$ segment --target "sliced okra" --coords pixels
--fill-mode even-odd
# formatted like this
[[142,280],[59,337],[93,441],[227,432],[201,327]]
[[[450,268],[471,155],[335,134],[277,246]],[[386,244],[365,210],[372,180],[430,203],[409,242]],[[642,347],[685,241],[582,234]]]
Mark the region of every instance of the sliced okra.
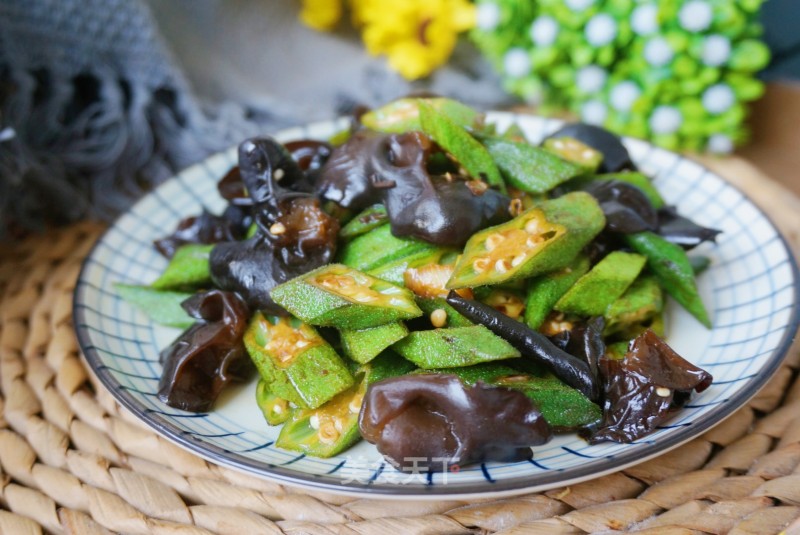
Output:
[[476,139],[461,125],[454,121],[444,113],[423,100],[418,102],[420,130],[432,139],[441,147],[454,157],[458,162],[472,177],[483,180],[490,186],[494,187],[502,193],[506,193],[506,187],[500,172],[493,158],[484,146]]
[[132,285],[117,283],[114,286],[117,292],[123,300],[133,305],[143,312],[157,324],[180,328],[187,328],[194,324],[195,320],[186,313],[181,304],[185,300],[193,295],[193,293],[164,290],[158,290],[148,286]]
[[520,390],[534,402],[541,412],[547,422],[558,431],[573,430],[600,420],[602,411],[600,407],[576,389],[569,387],[551,374],[543,377],[520,375],[497,379],[492,383],[498,386]]
[[373,270],[397,260],[409,257],[416,254],[428,252],[433,253],[441,249],[433,244],[414,238],[398,237],[393,235],[389,224],[384,224],[354,239],[343,247],[339,255],[339,260],[342,264],[361,271]]
[[365,234],[372,230],[381,226],[388,222],[388,215],[384,204],[376,204],[362,211],[341,228],[339,233],[339,237],[345,240],[349,240]]
[[392,346],[396,352],[423,369],[460,367],[486,362],[516,358],[521,355],[513,346],[481,325],[468,326],[470,327],[444,328],[422,331],[415,331]]
[[636,252],[647,257],[647,264],[651,271],[655,274],[664,290],[669,294],[701,323],[711,329],[711,322],[698,291],[692,266],[684,250],[680,247],[651,232],[643,232],[625,236],[626,243]]
[[292,400],[286,391],[273,388],[280,385],[293,387],[302,403],[310,408],[316,408],[353,385],[353,378],[346,365],[334,350],[312,327],[293,318],[267,317],[256,311],[244,336],[245,346],[260,374],[276,395]]
[[446,283],[448,288],[458,288],[497,284],[561,269],[569,265],[582,248],[590,242],[605,226],[605,218],[596,200],[586,192],[573,192],[558,198],[542,202],[506,223],[485,229],[470,238],[450,280]]
[[596,171],[602,162],[603,158],[602,153],[575,138],[567,137],[549,138],[542,143],[543,148],[557,155],[567,161],[578,165],[585,172],[592,172]]
[[663,309],[663,292],[656,278],[651,275],[640,275],[626,291],[607,308],[604,314],[606,321],[605,334],[611,334],[620,331],[633,324],[639,324],[651,319]]
[[423,101],[456,124],[469,128],[473,126],[480,118],[480,114],[471,108],[457,101],[446,98],[430,98],[426,99],[414,98],[402,98],[389,103],[379,108],[370,111],[362,115],[360,119],[363,125],[372,130],[389,133],[402,133],[423,130],[420,121],[420,101]]
[[344,329],[340,330],[342,350],[344,354],[354,361],[362,364],[368,362],[377,356],[385,349],[406,336],[409,331],[402,322],[393,322],[384,325],[358,330],[350,330]]
[[539,276],[529,281],[524,318],[525,323],[532,329],[538,329],[543,323],[553,309],[555,304],[575,283],[581,277],[589,271],[590,261],[586,255],[579,254],[569,265],[559,270]]
[[408,270],[431,265],[436,265],[444,255],[448,255],[455,250],[443,247],[437,247],[434,249],[424,249],[396,259],[365,272],[380,279],[400,285],[404,285],[405,275]]
[[603,315],[608,307],[622,295],[638,276],[646,262],[646,258],[639,254],[614,251],[607,255],[583,276],[555,303],[554,308],[559,311],[586,316],[596,316]]
[[376,278],[341,264],[329,264],[280,285],[269,292],[273,300],[298,318],[312,325],[336,327],[342,329],[363,329],[421,316],[422,312],[415,303],[412,292],[397,285]]
[[179,290],[185,288],[195,288],[211,286],[211,279],[209,261],[210,253],[214,245],[192,244],[182,245],[177,250],[162,274],[151,286],[155,289],[164,290]]
[[357,382],[347,390],[341,393],[322,406],[315,409],[295,410],[290,418],[283,426],[276,442],[277,446],[286,449],[324,458],[331,457],[348,448],[359,440],[358,419],[364,395],[369,384],[387,378],[408,373],[414,368],[409,362],[390,352],[386,352],[367,364],[361,366],[356,374]]
[[263,414],[265,419],[269,425],[274,426],[279,425],[288,420],[291,415],[292,409],[288,400],[280,397],[271,391],[267,382],[262,378],[260,378],[256,388],[256,401]]
[[483,143],[510,186],[528,193],[544,193],[565,182],[583,173],[584,169],[579,165],[565,160],[545,149],[533,146],[526,142],[515,141],[501,138],[484,138]]

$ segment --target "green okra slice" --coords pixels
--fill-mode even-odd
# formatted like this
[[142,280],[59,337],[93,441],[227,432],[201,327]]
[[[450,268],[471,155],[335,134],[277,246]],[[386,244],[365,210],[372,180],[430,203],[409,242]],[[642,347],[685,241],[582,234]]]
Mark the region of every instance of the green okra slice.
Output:
[[596,200],[586,192],[572,192],[556,199],[541,202],[508,222],[482,230],[470,238],[447,286],[452,289],[496,284],[562,269],[570,264],[583,247],[589,243],[605,226],[605,217]]
[[602,153],[576,139],[569,137],[561,137],[557,138],[548,138],[543,143],[543,148],[557,155],[563,159],[579,166],[584,173],[596,171],[602,162],[603,158]]
[[529,281],[526,299],[526,306],[524,316],[525,323],[532,329],[538,329],[543,323],[552,310],[555,304],[575,283],[581,277],[589,271],[590,265],[589,257],[580,253],[569,265],[559,270],[533,278]]
[[193,295],[192,293],[166,290],[158,290],[148,286],[132,285],[115,283],[114,286],[121,298],[143,312],[157,324],[184,329],[193,325],[196,320],[190,317],[182,307],[181,303]]
[[301,405],[316,408],[353,385],[353,378],[346,365],[335,351],[312,327],[293,318],[267,317],[257,311],[253,316],[244,336],[245,347],[263,379],[274,393],[291,401],[294,396],[288,393],[286,388],[280,390],[273,387],[291,384]]
[[165,270],[151,286],[155,289],[164,290],[178,290],[186,288],[208,287],[211,283],[209,260],[210,254],[213,245],[186,244],[178,248]]
[[602,413],[600,407],[576,390],[568,386],[550,374],[533,375],[521,372],[502,363],[492,362],[464,367],[414,372],[417,373],[447,373],[456,375],[465,384],[471,386],[481,382],[492,385],[519,390],[534,401],[547,422],[560,430],[573,429],[597,421]]
[[292,409],[289,401],[276,395],[270,390],[269,385],[263,378],[259,378],[256,390],[256,401],[263,414],[265,419],[269,425],[274,426],[279,425],[288,420],[291,415]]
[[276,442],[276,446],[286,449],[324,458],[331,457],[348,448],[361,439],[358,429],[358,418],[364,396],[369,385],[379,380],[407,373],[413,370],[413,365],[391,352],[385,352],[369,363],[361,366],[356,373],[356,383],[346,391],[341,393],[325,404],[315,409],[294,410],[291,417],[283,426]]
[[577,390],[568,386],[555,377],[549,374],[544,377],[519,375],[507,377],[495,380],[493,384],[504,387],[519,390],[531,399],[539,409],[547,422],[557,430],[561,431],[579,428],[597,421],[602,417],[602,409]]
[[439,247],[427,242],[413,238],[395,237],[391,232],[390,225],[385,224],[354,239],[345,245],[339,255],[339,260],[342,264],[361,271],[373,270],[397,260],[410,257],[417,254],[432,253],[439,251]]
[[317,269],[279,285],[270,292],[272,299],[296,317],[311,325],[336,327],[342,329],[363,329],[421,316],[422,312],[415,303],[413,293],[402,287],[371,276],[341,264],[331,264]]
[[711,322],[698,291],[692,266],[684,250],[680,247],[651,232],[642,232],[633,234],[625,235],[626,242],[634,251],[647,257],[647,265],[655,275],[666,292],[671,296],[707,328],[711,328]]
[[462,126],[455,122],[446,115],[421,99],[418,104],[419,108],[419,118],[421,130],[455,158],[472,177],[481,179],[505,194],[506,188],[501,173],[488,150]]
[[359,363],[366,363],[376,357],[385,349],[406,336],[409,332],[406,326],[401,322],[393,322],[384,325],[358,330],[350,330],[344,329],[340,330],[342,350],[346,356]]
[[583,173],[584,169],[579,165],[565,160],[545,149],[531,145],[529,143],[500,138],[484,138],[483,143],[497,166],[501,171],[509,185],[528,193],[543,193]]
[[603,315],[608,307],[622,295],[638,276],[646,262],[646,258],[639,254],[614,251],[607,255],[573,285],[554,305],[555,309],[562,312],[587,316],[594,316]]
[[422,130],[420,119],[420,101],[424,102],[456,124],[469,128],[481,121],[481,115],[473,109],[457,101],[446,98],[431,98],[427,99],[415,98],[402,98],[389,103],[379,108],[370,111],[362,115],[360,119],[363,125],[372,130],[389,133],[402,133]]
[[445,247],[437,247],[433,249],[424,249],[380,265],[380,266],[366,271],[366,273],[383,280],[399,285],[404,285],[404,273],[410,268],[414,268],[438,263],[443,256],[455,251]]
[[339,237],[345,240],[349,240],[367,233],[372,230],[381,226],[388,222],[388,215],[384,204],[377,204],[365,209],[357,215],[341,228],[339,233]]
[[520,356],[520,352],[481,324],[467,327],[445,328],[413,332],[392,346],[394,351],[423,369],[460,367],[486,362],[516,358]]
[[628,326],[649,320],[662,311],[663,307],[663,292],[656,278],[648,273],[637,278],[625,292],[607,308],[604,314],[606,322],[604,334],[609,335],[622,330]]

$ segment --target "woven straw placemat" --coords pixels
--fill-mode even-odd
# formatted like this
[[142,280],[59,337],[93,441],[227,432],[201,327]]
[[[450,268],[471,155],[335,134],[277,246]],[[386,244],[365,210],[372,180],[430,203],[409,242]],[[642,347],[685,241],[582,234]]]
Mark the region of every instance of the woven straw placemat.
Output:
[[[713,430],[675,450],[649,462],[589,482],[545,492],[497,500],[394,502],[304,492],[215,466],[162,439],[125,412],[93,378],[81,358],[71,324],[72,291],[82,260],[103,228],[90,224],[79,224],[0,247],[0,513],[0,534],[70,533],[222,533],[411,534],[504,533],[578,534],[587,532],[690,533],[800,533],[800,381],[797,376],[798,350],[793,350],[776,376],[755,399]],[[796,247],[800,245],[800,201],[739,159],[707,162],[751,195],[776,221]]]

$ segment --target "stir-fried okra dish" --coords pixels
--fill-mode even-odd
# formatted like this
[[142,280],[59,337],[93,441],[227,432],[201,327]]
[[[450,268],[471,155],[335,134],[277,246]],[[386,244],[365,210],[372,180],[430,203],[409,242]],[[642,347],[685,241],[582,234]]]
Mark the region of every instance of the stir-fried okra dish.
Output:
[[187,329],[160,354],[163,367],[158,396],[165,404],[188,411],[209,411],[225,385],[258,376],[255,399],[266,421],[251,424],[281,426],[276,446],[320,457],[334,456],[366,438],[395,466],[439,470],[471,462],[524,460],[556,433],[578,432],[590,442],[633,442],[656,428],[712,382],[711,375],[682,358],[664,342],[664,303],[670,297],[708,328],[711,324],[694,280],[709,259],[686,252],[719,234],[678,214],[633,162],[619,138],[595,126],[569,124],[534,146],[515,125],[501,131],[473,109],[445,98],[406,98],[354,117],[351,127],[328,140],[298,140],[283,144],[269,137],[250,138],[238,146],[238,163],[217,184],[228,207],[219,215],[205,212],[181,221],[173,232],[153,244],[170,261],[160,277],[148,286],[116,285],[120,295],[162,324]]

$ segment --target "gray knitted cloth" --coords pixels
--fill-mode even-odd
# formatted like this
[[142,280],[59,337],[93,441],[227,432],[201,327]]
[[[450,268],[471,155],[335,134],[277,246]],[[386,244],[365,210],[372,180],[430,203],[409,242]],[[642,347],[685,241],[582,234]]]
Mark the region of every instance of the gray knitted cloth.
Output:
[[157,32],[152,16],[144,4],[134,0],[4,0],[0,1],[0,128],[5,134],[0,142],[0,223],[5,231],[10,225],[34,228],[46,223],[90,217],[110,219],[144,191],[178,170],[255,132],[255,124],[244,119],[240,110],[233,106],[217,108],[213,114],[200,107]]

